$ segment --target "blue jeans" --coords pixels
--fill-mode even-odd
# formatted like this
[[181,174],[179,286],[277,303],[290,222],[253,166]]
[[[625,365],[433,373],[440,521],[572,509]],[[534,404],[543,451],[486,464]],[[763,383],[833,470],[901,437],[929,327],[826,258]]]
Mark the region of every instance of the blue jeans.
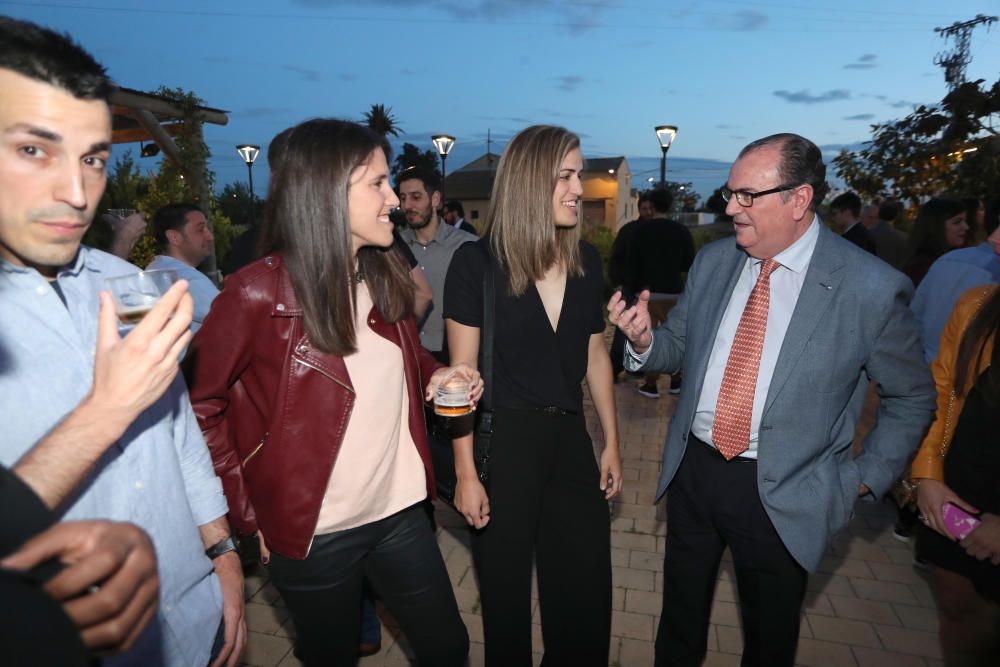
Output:
[[295,625],[299,658],[307,667],[353,666],[357,663],[362,585],[366,576],[398,622],[420,664],[447,667],[464,665],[469,647],[468,634],[460,617],[450,581],[427,516],[420,503],[381,520],[350,529],[315,537],[308,557],[304,560],[289,559],[273,552],[268,566],[273,584],[280,592]]

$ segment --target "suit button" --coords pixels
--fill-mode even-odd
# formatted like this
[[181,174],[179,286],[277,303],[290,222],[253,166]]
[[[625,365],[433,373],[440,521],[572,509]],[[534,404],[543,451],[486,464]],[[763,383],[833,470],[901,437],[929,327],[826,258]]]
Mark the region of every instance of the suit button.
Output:
[[280,311],[284,311],[286,307],[285,306],[284,304],[280,303],[275,306],[276,310]]
[[274,264],[273,263],[273,258],[271,257],[266,257],[264,261],[265,261],[265,264],[270,265]]

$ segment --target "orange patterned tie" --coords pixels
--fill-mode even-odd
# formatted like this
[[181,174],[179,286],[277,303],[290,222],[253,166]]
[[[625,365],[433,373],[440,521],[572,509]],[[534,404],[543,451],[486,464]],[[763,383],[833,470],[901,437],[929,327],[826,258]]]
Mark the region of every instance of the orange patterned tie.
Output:
[[712,438],[717,448],[728,461],[748,449],[752,414],[755,390],[764,341],[768,315],[771,273],[781,265],[772,259],[762,261],[759,277],[749,297],[737,328],[725,370],[717,402],[712,429]]

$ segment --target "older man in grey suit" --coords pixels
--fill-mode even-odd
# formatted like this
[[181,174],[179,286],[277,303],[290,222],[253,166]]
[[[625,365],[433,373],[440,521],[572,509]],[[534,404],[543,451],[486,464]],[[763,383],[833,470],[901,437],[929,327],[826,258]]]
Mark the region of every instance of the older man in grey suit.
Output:
[[[704,658],[713,589],[722,553],[729,545],[736,571],[745,641],[742,667],[793,666],[808,572],[816,569],[831,537],[848,522],[857,496],[881,497],[901,471],[930,421],[934,407],[934,385],[922,355],[918,328],[907,306],[913,290],[905,276],[823,227],[814,210],[826,191],[825,168],[818,147],[794,134],[778,134],[751,143],[739,154],[723,192],[737,235],[705,246],[690,269],[684,294],[664,324],[652,331],[646,294],[630,309],[615,295],[609,303],[610,319],[627,335],[626,367],[670,373],[683,368],[685,382],[670,428],[656,497],[670,489],[663,611],[656,641],[656,666],[698,666]],[[854,459],[850,443],[870,378],[875,379],[882,399],[878,425],[864,443],[864,454]]]

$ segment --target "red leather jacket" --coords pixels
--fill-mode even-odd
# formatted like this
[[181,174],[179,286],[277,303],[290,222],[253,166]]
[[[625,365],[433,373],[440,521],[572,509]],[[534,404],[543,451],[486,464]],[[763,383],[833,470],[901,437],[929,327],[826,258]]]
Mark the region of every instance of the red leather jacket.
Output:
[[[247,535],[262,530],[269,548],[289,558],[302,559],[308,555],[322,501],[354,404],[354,391],[343,358],[314,349],[304,331],[302,313],[280,255],[270,255],[229,276],[190,348],[186,362],[191,401],[229,503],[229,519],[237,532]],[[435,487],[423,413],[423,393],[430,376],[440,365],[423,349],[412,317],[392,325],[384,322],[374,307],[366,320],[373,331],[402,348],[409,403],[409,430],[425,466],[428,494],[434,498]]]

